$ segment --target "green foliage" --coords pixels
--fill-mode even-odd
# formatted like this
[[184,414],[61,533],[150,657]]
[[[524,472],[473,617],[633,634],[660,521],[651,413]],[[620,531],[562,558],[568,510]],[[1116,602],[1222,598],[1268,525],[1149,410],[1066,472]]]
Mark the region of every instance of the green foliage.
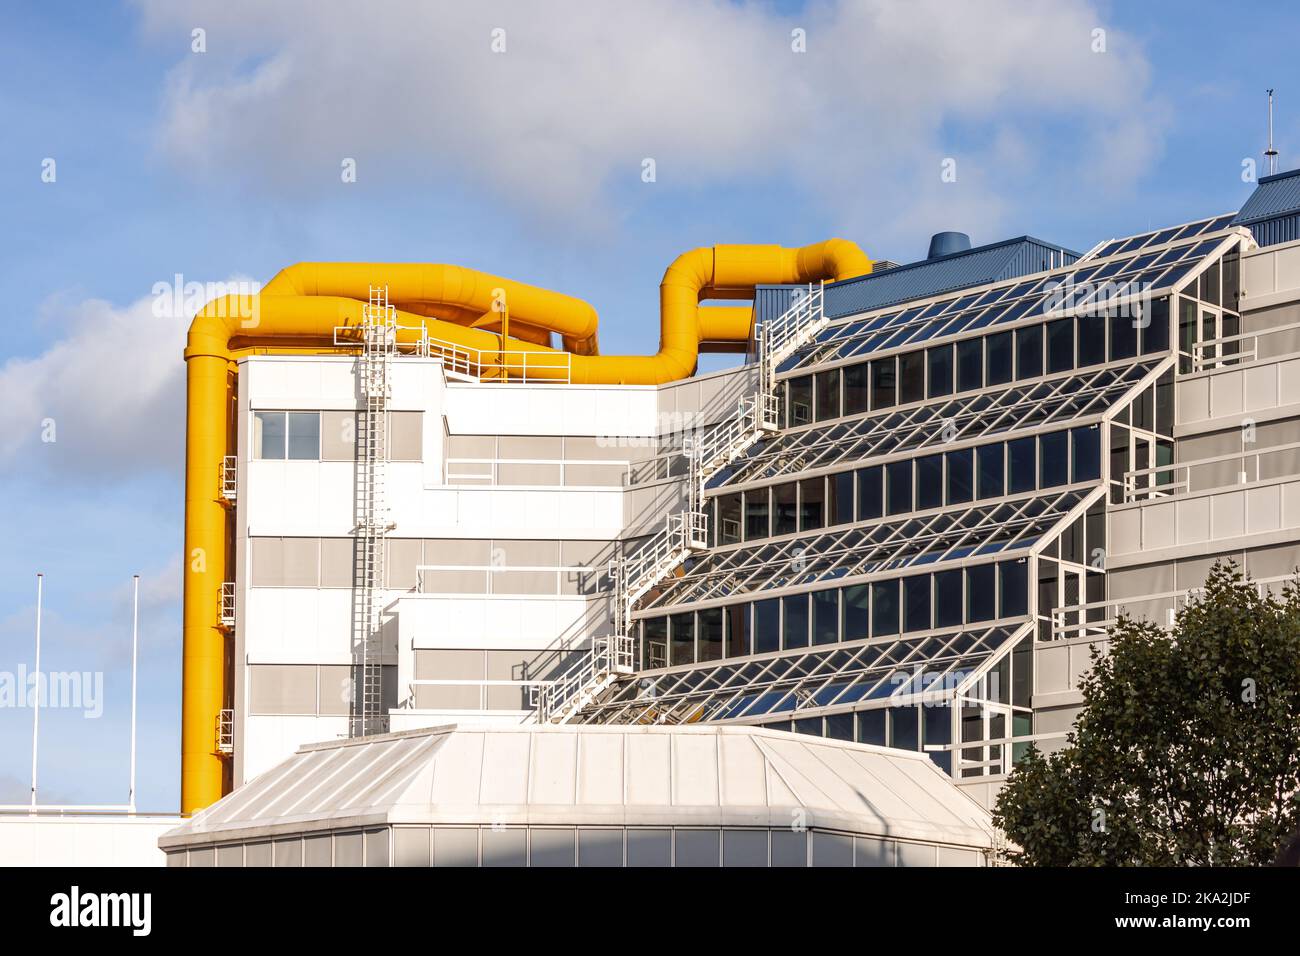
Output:
[[1106,654],[1092,648],[1093,667],[1080,684],[1084,706],[1064,749],[1045,757],[1035,749],[1015,768],[997,801],[994,820],[1020,849],[1018,863],[1042,866],[1095,865],[1177,866],[1182,865],[1261,865],[1271,862],[1290,834],[1300,828],[1300,585],[1292,581],[1279,596],[1264,595],[1230,563],[1220,562],[1210,571],[1204,592],[1180,612],[1171,631],[1123,616],[1111,630]]

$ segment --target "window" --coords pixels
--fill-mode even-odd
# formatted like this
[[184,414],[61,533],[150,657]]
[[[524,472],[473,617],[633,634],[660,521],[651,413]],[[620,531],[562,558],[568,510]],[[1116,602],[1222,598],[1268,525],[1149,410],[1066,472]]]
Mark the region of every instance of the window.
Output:
[[933,584],[935,627],[946,627],[962,624],[963,592],[963,577],[960,569],[935,572]]
[[843,368],[843,414],[850,415],[865,413],[868,409],[868,366],[865,362],[858,365]]
[[957,391],[965,391],[979,389],[983,384],[983,339],[975,338],[957,342]]
[[857,712],[857,742],[882,746],[886,745],[886,709],[877,709]]
[[989,620],[995,616],[995,564],[985,564],[966,569],[967,622],[975,622]]
[[910,460],[895,462],[885,465],[887,477],[887,514],[892,515],[903,513],[912,510],[912,465]]
[[1043,368],[1043,342],[1042,325],[1035,325],[1016,330],[1016,378],[1019,380],[1041,376]]
[[1148,312],[1147,321],[1141,332],[1142,344],[1142,353],[1147,354],[1168,350],[1170,333],[1169,298],[1163,297],[1145,305]]
[[897,396],[895,362],[894,358],[873,360],[871,364],[871,409],[877,409],[891,407],[897,404]]
[[715,504],[717,511],[717,541],[721,544],[738,543],[741,539],[741,494],[730,494],[715,497]]
[[660,668],[666,666],[667,662],[668,630],[667,619],[663,617],[646,619],[643,623],[643,645],[642,652],[643,668],[648,669]]
[[919,721],[918,708],[913,706],[888,708],[890,745],[895,748],[914,751],[919,749]]
[[819,529],[825,525],[825,479],[820,477],[801,480],[799,484],[800,504],[800,530],[804,531]]
[[970,502],[973,492],[972,476],[973,462],[973,450],[968,448],[946,453],[946,500],[949,504]]
[[1076,328],[1078,344],[1078,366],[1082,367],[1104,363],[1106,359],[1106,320],[1103,316],[1081,315],[1076,319]]
[[1136,324],[1142,320],[1128,313],[1129,309],[1121,309],[1120,314],[1110,318],[1110,360],[1133,358],[1138,352],[1138,328]]
[[911,352],[899,356],[899,404],[905,404],[920,401],[925,398],[925,355],[921,352]]
[[262,412],[254,412],[254,458],[261,459],[281,460],[285,458],[285,412]]
[[789,595],[781,598],[784,622],[784,647],[788,649],[809,646],[809,595],[805,594]]
[[1069,437],[1067,432],[1061,431],[1042,435],[1039,438],[1040,464],[1039,487],[1046,488],[1067,484],[1069,480]]
[[831,521],[835,524],[848,524],[854,520],[854,472],[841,472],[828,477],[828,487],[831,497],[827,510]]
[[820,421],[840,417],[840,371],[836,369],[817,373],[815,377],[816,405],[816,419]]
[[723,608],[711,608],[700,610],[698,615],[699,635],[698,661],[711,661],[720,660],[723,656]]
[[1021,616],[1027,613],[1028,562],[1023,558],[1015,561],[998,564],[1000,616],[1005,617]]
[[843,588],[843,640],[848,641],[866,639],[869,635],[869,585],[856,585]]
[[980,500],[1004,495],[1004,477],[1003,446],[999,444],[978,447],[976,456],[978,473],[977,494]]
[[772,491],[774,513],[773,532],[776,536],[792,533],[797,530],[797,507],[796,503],[797,489],[796,482],[773,486]]
[[788,394],[788,424],[792,426],[806,424],[812,421],[812,376],[804,376],[799,378],[788,380],[787,384]]
[[986,384],[993,385],[1006,383],[1012,380],[1012,332],[995,333],[987,338],[986,355]]
[[693,663],[695,630],[694,613],[688,612],[680,614],[671,615],[669,619],[670,625],[670,666]]
[[953,394],[953,348],[951,344],[926,350],[928,372],[927,395],[931,397],[939,397]]
[[873,466],[857,470],[857,520],[862,521],[876,519],[883,515],[883,486],[881,466]]
[[1100,428],[1096,425],[1074,429],[1070,432],[1072,447],[1072,482],[1094,481],[1100,477]]
[[903,579],[904,603],[904,630],[909,631],[928,630],[931,626],[931,576],[927,574]]
[[1069,370],[1074,367],[1074,325],[1072,319],[1061,319],[1047,323],[1047,367],[1049,374]]
[[1035,440],[1032,436],[1011,441],[1007,444],[1008,476],[1007,494],[1016,494],[1034,490],[1036,477],[1036,459]]
[[287,457],[291,460],[320,460],[320,412],[288,412],[287,417]]
[[780,650],[780,630],[781,618],[780,599],[774,598],[755,602],[753,606],[753,621],[754,653],[766,653]]
[[942,506],[944,489],[943,474],[943,455],[937,454],[916,459],[916,506],[919,511]]
[[753,540],[766,537],[770,534],[769,523],[769,488],[758,488],[744,492],[745,524],[745,534],[746,540]]
[[742,656],[751,653],[750,642],[750,604],[735,604],[726,607],[727,657],[733,657]]
[[813,608],[813,644],[835,644],[839,639],[839,591],[835,589],[813,592],[812,598]]
[[899,580],[872,583],[872,636],[892,635],[899,633]]

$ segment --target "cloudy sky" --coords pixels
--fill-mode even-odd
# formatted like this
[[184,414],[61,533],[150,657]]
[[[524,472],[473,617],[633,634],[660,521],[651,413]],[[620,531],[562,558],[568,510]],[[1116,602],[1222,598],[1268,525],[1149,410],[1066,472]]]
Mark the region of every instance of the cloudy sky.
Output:
[[[581,296],[600,310],[604,351],[647,353],[657,346],[657,281],[678,251],[715,242],[806,243],[833,235],[854,239],[874,257],[906,262],[923,256],[931,232],[959,228],[980,244],[1027,233],[1083,251],[1101,239],[1236,209],[1250,192],[1241,164],[1263,150],[1266,86],[1279,89],[1277,138],[1285,169],[1300,146],[1300,72],[1292,47],[1300,15],[1288,5],[1208,3],[885,2],[450,3],[398,0],[362,5],[324,0],[154,0],[93,4],[46,0],[7,4],[0,16],[0,290],[8,312],[0,348],[0,471],[10,544],[0,555],[0,677],[31,665],[36,571],[46,572],[44,664],[51,669],[104,673],[103,717],[55,711],[42,718],[42,799],[114,803],[126,798],[131,574],[141,574],[140,806],[170,811],[178,802],[183,341],[188,315],[154,296],[159,283],[263,280],[300,259],[457,262]],[[0,803],[27,799],[30,710],[0,706]]]

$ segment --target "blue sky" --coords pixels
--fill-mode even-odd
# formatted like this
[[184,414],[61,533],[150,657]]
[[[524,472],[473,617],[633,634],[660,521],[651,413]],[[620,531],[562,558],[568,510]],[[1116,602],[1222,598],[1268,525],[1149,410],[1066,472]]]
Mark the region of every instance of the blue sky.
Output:
[[[82,2],[8,3],[0,33],[0,211],[0,293],[9,307],[0,365],[6,422],[0,432],[0,472],[12,545],[0,557],[0,672],[31,665],[35,572],[46,572],[45,663],[51,669],[105,672],[105,716],[53,711],[42,720],[42,789],[45,800],[110,802],[126,798],[131,573],[143,575],[139,795],[142,808],[173,809],[178,802],[183,315],[154,315],[150,293],[157,282],[268,278],[286,264],[313,259],[453,262],[585,297],[600,311],[603,351],[645,353],[657,347],[657,281],[676,253],[718,241],[802,244],[835,234],[856,240],[871,256],[905,262],[923,256],[932,231],[963,229],[979,244],[1026,233],[1082,250],[1102,239],[1238,208],[1249,193],[1240,165],[1263,150],[1266,86],[1278,89],[1276,140],[1286,169],[1300,143],[1300,71],[1292,47],[1300,15],[1292,4],[1152,3],[833,3],[620,5],[617,19],[599,19],[579,5],[384,3],[358,23],[353,3]],[[0,708],[0,802],[25,799],[29,772],[30,710]],[[357,183],[341,182],[340,161],[357,159]],[[489,52],[490,31],[505,29],[506,52]],[[943,160],[956,160],[957,182],[940,181]],[[193,29],[205,29],[206,53],[191,51]],[[806,53],[791,50],[792,30],[805,30]],[[56,160],[56,181],[41,182],[44,159]],[[642,182],[644,158],[655,159],[655,182]],[[1094,52],[1094,29],[1105,30],[1105,52]],[[57,441],[40,441],[50,419]]]

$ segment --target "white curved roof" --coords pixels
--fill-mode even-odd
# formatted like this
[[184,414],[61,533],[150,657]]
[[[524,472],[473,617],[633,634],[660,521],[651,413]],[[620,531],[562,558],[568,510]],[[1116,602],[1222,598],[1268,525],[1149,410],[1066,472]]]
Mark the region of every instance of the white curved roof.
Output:
[[789,827],[799,817],[805,825],[873,835],[982,848],[993,846],[993,829],[987,812],[964,794],[924,754],[742,726],[617,726],[583,725],[496,728],[450,726],[310,745],[164,836],[161,846],[216,842],[271,834],[378,824]]

